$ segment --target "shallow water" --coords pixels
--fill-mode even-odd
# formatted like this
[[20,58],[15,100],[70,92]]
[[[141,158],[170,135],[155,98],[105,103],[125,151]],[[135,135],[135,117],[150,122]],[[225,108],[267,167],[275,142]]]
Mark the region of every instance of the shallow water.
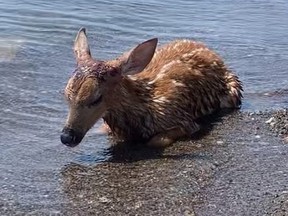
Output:
[[113,0],[94,3],[90,1],[22,1],[16,0],[6,1],[0,0],[0,19],[1,23],[0,40],[0,148],[0,207],[2,211],[12,209],[21,212],[38,209],[37,205],[51,213],[59,212],[59,204],[67,202],[61,191],[59,171],[68,163],[92,164],[107,159],[107,137],[91,130],[78,148],[70,149],[60,144],[59,133],[66,117],[67,109],[62,93],[65,84],[75,65],[72,50],[72,44],[76,33],[81,26],[87,27],[93,55],[103,59],[112,58],[142,41],[154,37],[159,37],[161,44],[176,38],[190,38],[204,42],[219,53],[230,67],[237,73],[244,84],[245,89],[243,111],[252,110],[276,109],[288,106],[288,30],[288,2],[284,0],[270,1],[266,0],[236,1],[221,0],[216,2],[211,0],[197,1],[163,1],[149,0],[143,1],[129,0],[121,2]]

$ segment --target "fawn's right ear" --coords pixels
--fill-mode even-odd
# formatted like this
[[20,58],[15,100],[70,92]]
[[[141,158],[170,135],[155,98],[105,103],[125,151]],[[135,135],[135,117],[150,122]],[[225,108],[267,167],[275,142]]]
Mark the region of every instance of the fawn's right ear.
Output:
[[150,62],[153,57],[157,44],[158,40],[157,38],[153,38],[140,44],[133,49],[129,52],[120,57],[120,58],[122,62],[121,67],[121,71],[123,75],[130,75],[138,73],[142,71]]
[[86,30],[85,28],[81,28],[78,32],[78,33],[75,39],[74,46],[74,51],[77,63],[91,58],[90,47],[89,49],[88,40],[86,34]]

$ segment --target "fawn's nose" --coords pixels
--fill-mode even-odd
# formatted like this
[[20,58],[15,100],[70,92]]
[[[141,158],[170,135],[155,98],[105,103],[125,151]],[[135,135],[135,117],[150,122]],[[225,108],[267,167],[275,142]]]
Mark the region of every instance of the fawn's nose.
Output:
[[62,133],[60,137],[62,143],[67,146],[72,147],[74,147],[78,145],[81,141],[83,137],[81,134],[76,132],[72,129],[64,127],[64,130],[63,128]]

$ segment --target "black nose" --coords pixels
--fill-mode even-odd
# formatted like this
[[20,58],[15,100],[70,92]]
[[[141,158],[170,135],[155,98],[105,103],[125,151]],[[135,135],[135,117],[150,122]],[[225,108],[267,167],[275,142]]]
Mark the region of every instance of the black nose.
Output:
[[62,133],[60,137],[62,143],[70,147],[74,147],[78,145],[81,141],[83,137],[80,133],[75,132],[73,129],[67,128],[65,127],[62,131]]
[[62,133],[61,136],[61,142],[64,144],[68,144],[73,142],[74,138],[73,134],[71,133]]

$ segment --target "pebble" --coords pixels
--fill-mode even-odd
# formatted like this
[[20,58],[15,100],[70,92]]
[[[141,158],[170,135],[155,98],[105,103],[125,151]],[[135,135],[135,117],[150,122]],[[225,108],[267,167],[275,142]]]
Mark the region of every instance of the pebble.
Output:
[[101,203],[108,203],[112,201],[106,197],[100,197],[99,200]]
[[195,210],[189,209],[185,209],[183,213],[184,216],[195,216],[196,215],[194,211]]
[[275,119],[276,118],[272,117],[264,123],[268,124],[272,123]]

